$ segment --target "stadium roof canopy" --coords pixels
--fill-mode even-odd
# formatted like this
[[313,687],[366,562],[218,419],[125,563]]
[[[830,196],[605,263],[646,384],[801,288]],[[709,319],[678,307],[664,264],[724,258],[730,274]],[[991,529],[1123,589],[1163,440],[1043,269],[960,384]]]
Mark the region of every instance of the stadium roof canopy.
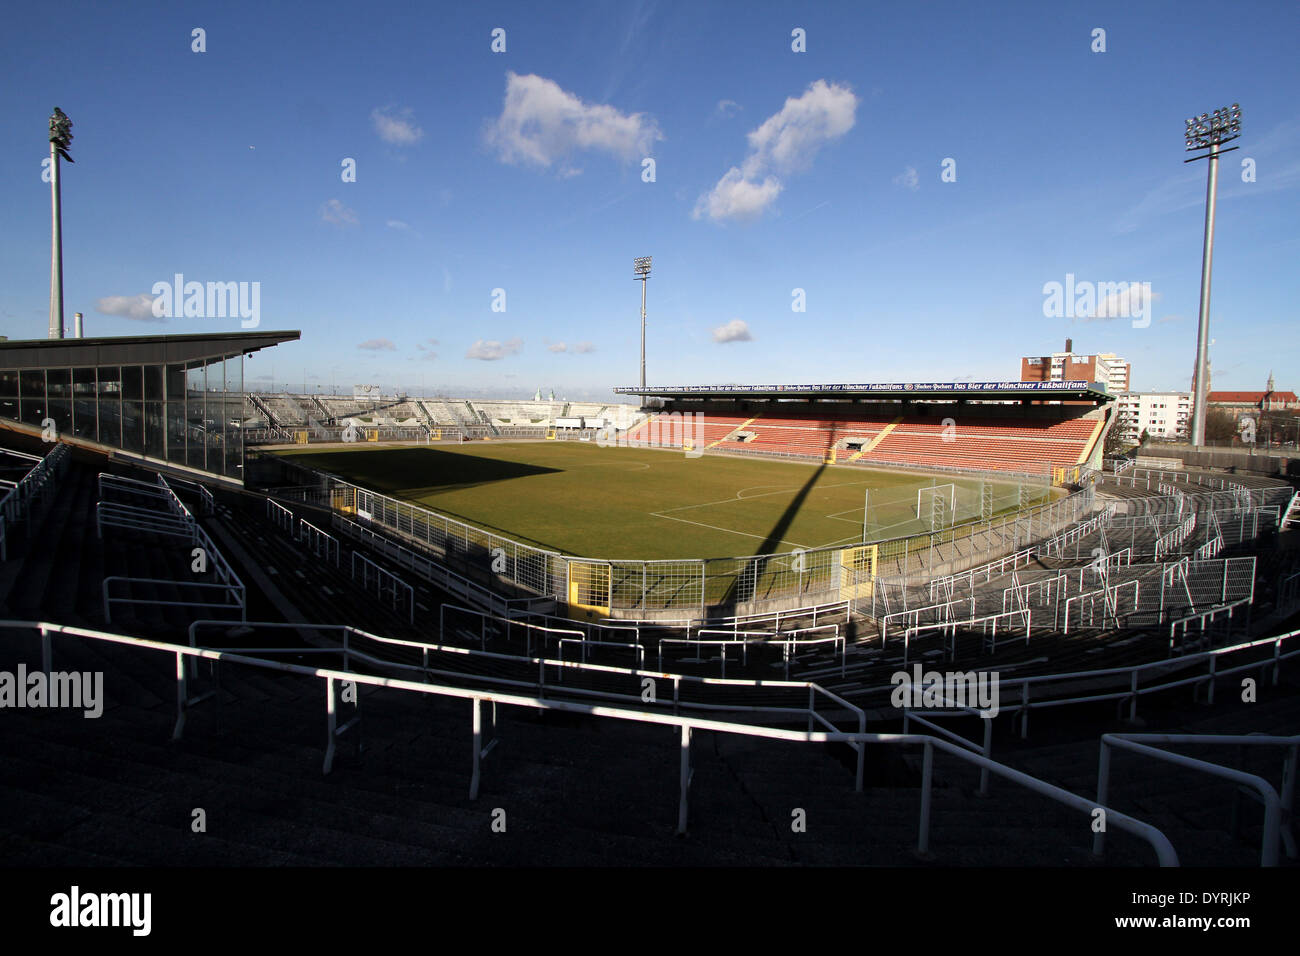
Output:
[[264,331],[260,332],[240,332],[18,340],[0,341],[0,368],[23,369],[144,364],[173,364],[218,361],[230,355],[246,355],[264,348],[299,339],[300,331]]
[[770,400],[839,401],[851,400],[906,401],[1085,401],[1103,404],[1112,400],[1105,383],[1081,381],[1011,382],[888,383],[797,385],[704,385],[665,387],[620,387],[613,389],[617,394],[652,396],[668,399]]

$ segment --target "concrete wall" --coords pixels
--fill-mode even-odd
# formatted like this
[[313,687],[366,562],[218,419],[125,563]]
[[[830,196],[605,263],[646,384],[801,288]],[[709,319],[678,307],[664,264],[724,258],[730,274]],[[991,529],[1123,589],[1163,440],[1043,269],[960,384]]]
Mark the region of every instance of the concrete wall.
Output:
[[1187,466],[1213,468],[1230,468],[1262,474],[1300,476],[1300,457],[1293,453],[1256,451],[1239,448],[1194,448],[1188,445],[1154,445],[1138,449],[1138,455],[1155,457],[1178,458]]

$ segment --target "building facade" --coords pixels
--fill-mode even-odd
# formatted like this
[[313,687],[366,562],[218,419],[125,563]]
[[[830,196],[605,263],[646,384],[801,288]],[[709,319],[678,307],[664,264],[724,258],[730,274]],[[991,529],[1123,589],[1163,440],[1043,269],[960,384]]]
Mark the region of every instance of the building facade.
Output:
[[1081,380],[1104,383],[1113,395],[1129,391],[1131,380],[1131,365],[1114,353],[1099,353],[1091,355],[1083,355],[1072,352],[1072,340],[1066,339],[1066,350],[1046,356],[1021,357],[1020,380],[1025,382],[1040,381],[1062,381]]
[[1118,396],[1115,428],[1123,440],[1130,443],[1138,443],[1144,431],[1152,438],[1167,440],[1186,440],[1189,435],[1189,425],[1193,401],[1190,393],[1176,392],[1159,392],[1143,393],[1127,392]]
[[244,361],[247,354],[300,336],[297,331],[8,341],[0,343],[0,418],[71,441],[105,448],[241,481],[244,461],[243,431]]

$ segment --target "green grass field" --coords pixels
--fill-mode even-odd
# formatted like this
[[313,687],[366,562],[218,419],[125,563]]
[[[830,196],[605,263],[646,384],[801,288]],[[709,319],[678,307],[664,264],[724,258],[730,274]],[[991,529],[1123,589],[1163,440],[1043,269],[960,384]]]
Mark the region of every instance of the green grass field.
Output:
[[[454,445],[283,449],[277,453],[309,467],[329,472],[363,487],[406,500],[516,540],[567,553],[609,559],[654,559],[735,557],[853,543],[862,540],[864,491],[870,490],[868,533],[872,539],[931,531],[929,495],[917,517],[917,489],[955,484],[957,523],[980,517],[982,479],[974,478],[723,456],[688,458],[679,450],[604,448],[585,443],[551,441]],[[991,481],[995,514],[1015,510],[1020,501],[1016,483]],[[1025,490],[1037,501],[1048,497],[1049,488],[1038,486]],[[952,491],[938,492],[951,505]]]

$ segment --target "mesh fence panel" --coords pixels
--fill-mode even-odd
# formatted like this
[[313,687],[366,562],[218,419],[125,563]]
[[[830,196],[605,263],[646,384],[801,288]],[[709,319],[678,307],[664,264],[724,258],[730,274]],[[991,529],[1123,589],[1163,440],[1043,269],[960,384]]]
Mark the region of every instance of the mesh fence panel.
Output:
[[[572,581],[569,564],[594,562],[609,569],[603,583],[611,610],[627,617],[671,611],[677,617],[767,608],[774,605],[805,607],[840,601],[846,586],[858,591],[868,577],[907,581],[962,570],[1019,549],[1083,519],[1096,507],[1092,485],[1059,500],[1031,505],[1018,514],[976,519],[926,533],[872,541],[874,565],[870,573],[857,566],[846,576],[845,555],[864,543],[755,556],[703,559],[605,561],[568,556],[520,542],[412,504],[353,485],[335,476],[316,472],[319,489],[313,496],[337,511],[362,517],[430,553],[453,571],[490,588],[514,589],[568,603]],[[1041,498],[1048,490],[1037,485],[1023,485],[993,501],[998,509]],[[967,496],[968,507],[957,510],[975,516],[984,510],[985,492],[975,483]]]

